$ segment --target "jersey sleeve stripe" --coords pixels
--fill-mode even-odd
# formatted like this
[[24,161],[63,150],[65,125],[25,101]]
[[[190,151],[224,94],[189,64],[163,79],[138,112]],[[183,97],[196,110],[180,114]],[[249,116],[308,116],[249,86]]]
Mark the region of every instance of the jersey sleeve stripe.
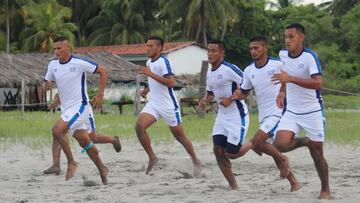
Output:
[[98,64],[93,72],[94,73],[96,73],[97,70],[99,66],[98,67]]
[[223,64],[228,67],[241,77],[243,77],[243,73],[239,68],[232,64],[225,61],[223,61]]
[[321,66],[319,58],[315,52],[309,49],[304,49],[305,52],[310,53],[313,57],[315,61],[317,66],[318,72],[321,76],[322,73]]
[[169,60],[164,56],[160,56],[163,58],[166,65],[166,66],[168,73],[169,74],[173,74],[173,72],[172,72]]
[[97,66],[99,65],[95,62],[91,60],[83,58],[81,58],[77,56],[73,56],[73,58],[74,58],[85,61],[95,66]]

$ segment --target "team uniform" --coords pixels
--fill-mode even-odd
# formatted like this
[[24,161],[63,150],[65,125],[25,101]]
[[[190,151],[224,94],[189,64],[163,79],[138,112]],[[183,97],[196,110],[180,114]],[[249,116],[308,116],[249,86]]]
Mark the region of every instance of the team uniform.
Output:
[[[278,130],[286,130],[294,132],[296,135],[302,129],[306,130],[306,135],[310,140],[322,142],[324,141],[325,117],[324,115],[322,98],[319,90],[309,89],[299,86],[293,83],[286,83],[286,99],[287,103],[286,110],[279,124]],[[290,56],[287,50],[281,50],[279,54],[280,58],[283,63],[283,68],[289,75],[301,78],[310,79],[313,75],[322,75],[320,62],[317,54],[309,49],[305,48],[299,56],[295,57]]]
[[[180,106],[174,94],[173,88],[168,87],[158,82],[152,78],[148,76],[149,90],[150,88],[149,97],[149,101],[145,106],[142,111],[143,112],[150,114],[156,118],[156,121],[163,117],[168,126],[174,127],[181,124]],[[150,68],[151,72],[157,75],[162,77],[174,75],[174,71],[170,62],[164,55],[160,55],[160,57],[154,60],[149,59],[146,63],[146,66]]]
[[95,122],[93,110],[91,106],[89,106],[89,112],[87,126],[87,132],[90,133],[96,130]]
[[255,62],[246,67],[244,71],[243,83],[241,85],[241,89],[244,93],[254,89],[255,94],[258,107],[258,113],[259,129],[266,133],[268,133],[269,137],[273,137],[276,131],[277,126],[282,115],[282,110],[277,107],[276,100],[278,94],[280,89],[280,84],[272,84],[271,78],[274,73],[279,73],[282,68],[282,64],[280,60],[269,57],[265,65],[257,68]]
[[92,125],[95,128],[94,122],[90,122],[90,116],[93,119],[92,111],[87,93],[86,78],[86,72],[95,73],[98,67],[97,63],[83,59],[77,57],[72,55],[70,59],[65,62],[61,62],[58,60],[54,60],[49,63],[46,75],[44,80],[53,81],[57,84],[58,92],[60,98],[61,104],[61,118],[67,123],[69,131],[72,135],[75,130],[80,129],[86,129],[88,132]]
[[234,154],[238,152],[245,138],[249,124],[249,118],[247,106],[243,100],[236,100],[226,107],[220,105],[220,97],[230,97],[242,82],[243,78],[242,79],[243,74],[241,70],[233,64],[223,61],[217,69],[213,70],[209,69],[207,76],[207,83],[206,87],[207,91],[212,92],[218,105],[218,111],[212,133],[214,145],[221,146],[226,149],[226,152]]

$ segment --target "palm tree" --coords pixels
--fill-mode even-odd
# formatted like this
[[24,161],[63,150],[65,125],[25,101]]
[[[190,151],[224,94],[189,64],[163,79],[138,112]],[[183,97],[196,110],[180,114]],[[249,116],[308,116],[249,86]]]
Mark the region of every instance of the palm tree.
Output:
[[67,5],[71,6],[73,15],[72,17],[72,21],[77,25],[79,29],[78,29],[76,34],[77,36],[77,45],[81,46],[85,41],[85,37],[86,38],[90,35],[89,30],[87,26],[89,20],[100,14],[101,8],[101,2],[97,0],[71,0],[71,5],[69,4]]
[[67,37],[72,44],[74,43],[75,39],[74,33],[77,29],[76,25],[72,23],[64,21],[71,19],[71,9],[60,5],[54,0],[43,0],[38,3],[32,0],[29,0],[22,8],[22,14],[25,22],[26,28],[21,32],[22,46],[22,51],[33,51],[48,52],[52,50],[52,43],[54,38],[59,35]]
[[6,45],[4,45],[5,50],[6,49],[10,52],[14,52],[18,51],[18,41],[20,32],[24,29],[24,23],[20,13],[21,4],[22,0],[3,0],[1,1],[0,2],[0,29],[4,31],[5,35],[5,41]]
[[330,12],[330,14],[334,15],[335,16],[341,16],[345,14],[358,3],[360,2],[360,0],[329,0],[329,1],[319,4],[319,6],[318,6],[320,9],[324,9]]
[[105,0],[102,5],[103,9],[101,11],[99,15],[93,18],[88,22],[88,26],[92,31],[88,39],[89,45],[102,45],[119,44],[140,43],[144,41],[144,38],[141,32],[144,27],[144,20],[141,12],[137,12],[137,8],[135,6],[136,1],[124,0],[123,1],[117,0]]
[[236,13],[233,6],[235,1],[229,0],[217,1],[219,0],[185,0],[181,1],[175,0],[168,0],[161,11],[162,15],[172,15],[174,19],[178,21],[180,18],[185,36],[198,42],[206,46],[207,42],[208,35],[213,34],[211,35],[217,36],[219,32],[219,28],[223,28],[223,32],[226,32],[226,27],[228,22],[236,19]]

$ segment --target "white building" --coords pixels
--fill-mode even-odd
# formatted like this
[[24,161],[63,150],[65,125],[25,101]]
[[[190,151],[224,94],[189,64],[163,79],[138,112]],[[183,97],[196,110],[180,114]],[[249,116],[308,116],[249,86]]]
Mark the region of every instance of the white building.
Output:
[[[163,53],[167,56],[172,63],[174,68],[175,74],[194,74],[199,73],[201,69],[202,61],[207,60],[207,49],[200,45],[195,42],[169,42],[164,45]],[[144,65],[147,60],[148,61],[146,44],[131,44],[129,45],[118,45],[104,46],[84,47],[80,47],[76,49],[75,53],[94,52],[107,51],[116,54],[129,61],[136,64],[140,65]]]

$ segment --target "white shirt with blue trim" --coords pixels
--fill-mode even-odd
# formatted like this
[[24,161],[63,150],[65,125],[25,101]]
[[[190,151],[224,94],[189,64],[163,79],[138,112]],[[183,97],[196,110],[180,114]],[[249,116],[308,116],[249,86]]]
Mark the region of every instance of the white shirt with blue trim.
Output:
[[[282,50],[279,52],[280,60],[282,61],[284,70],[290,75],[295,77],[307,79],[311,79],[312,76],[317,75],[322,75],[320,61],[316,53],[309,49],[305,48],[299,56],[295,57],[290,56],[287,50]],[[286,110],[293,113],[298,114],[306,114],[322,110],[322,98],[319,90],[309,89],[302,87],[293,83],[286,83],[286,97],[287,103]]]
[[280,89],[280,84],[276,84],[276,85],[272,83],[271,78],[274,73],[279,73],[282,68],[282,64],[280,60],[269,57],[266,64],[260,67],[256,67],[255,62],[247,66],[244,71],[243,83],[241,85],[241,89],[244,91],[249,91],[252,89],[254,90],[258,107],[259,116],[258,118],[260,123],[266,118],[270,116],[275,116],[280,118],[282,114],[282,109],[279,109],[276,104],[276,99]]
[[[148,76],[149,90],[150,88],[149,97],[149,103],[150,103],[161,108],[167,108],[178,109],[179,105],[176,97],[174,93],[173,88],[168,87],[158,82],[152,78]],[[158,59],[154,60],[149,59],[146,63],[146,66],[150,68],[151,72],[161,77],[169,76],[174,75],[174,71],[170,61],[163,55],[161,55]]]
[[224,119],[232,119],[241,117],[245,117],[248,112],[247,106],[243,100],[237,100],[233,102],[227,107],[220,105],[220,97],[230,97],[237,88],[243,81],[243,74],[241,70],[236,66],[227,62],[223,61],[217,69],[213,70],[209,69],[207,75],[206,90],[214,93],[214,98],[218,105],[218,112],[217,117]]
[[46,75],[44,80],[53,81],[57,84],[58,92],[61,102],[61,110],[64,111],[76,105],[82,104],[86,105],[88,102],[87,88],[86,81],[86,72],[95,73],[97,69],[98,65],[94,62],[79,58],[75,56],[71,56],[71,58],[66,62],[61,62],[58,60],[53,60],[49,63]]

